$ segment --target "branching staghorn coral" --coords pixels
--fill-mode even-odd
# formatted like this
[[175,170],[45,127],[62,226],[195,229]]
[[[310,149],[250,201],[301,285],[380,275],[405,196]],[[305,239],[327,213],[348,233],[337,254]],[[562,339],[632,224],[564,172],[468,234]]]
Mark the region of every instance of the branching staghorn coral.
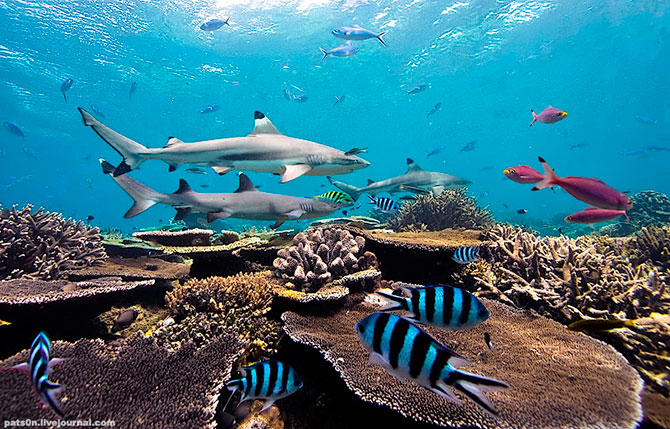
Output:
[[633,237],[628,246],[632,254],[631,258],[638,262],[650,261],[654,264],[660,266],[666,270],[670,269],[670,226],[656,226],[644,227],[637,233]]
[[376,268],[376,257],[371,252],[364,252],[365,238],[358,236],[354,237],[349,231],[337,228],[316,228],[297,234],[294,238],[290,247],[279,250],[273,264],[277,274],[281,277],[290,280],[297,288],[315,291],[321,286],[337,277],[341,277],[368,268]]
[[89,228],[84,223],[63,218],[61,214],[44,211],[42,208],[32,212],[33,205],[28,205],[18,211],[16,207],[0,211],[0,279],[7,279],[23,277],[47,280],[61,278],[64,271],[87,267],[107,259],[98,228]]
[[462,188],[457,189],[449,189],[436,196],[429,194],[418,196],[415,202],[403,205],[394,216],[387,220],[386,225],[396,231],[428,230],[433,231],[452,228],[480,229],[493,223],[493,217],[487,208],[481,208],[477,205],[475,197],[467,195],[467,191]]

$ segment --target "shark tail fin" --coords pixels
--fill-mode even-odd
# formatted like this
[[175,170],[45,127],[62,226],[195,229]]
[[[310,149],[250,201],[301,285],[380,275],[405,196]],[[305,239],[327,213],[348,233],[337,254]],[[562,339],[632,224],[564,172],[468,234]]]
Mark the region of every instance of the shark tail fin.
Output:
[[124,160],[122,164],[125,168],[117,169],[114,175],[118,176],[138,167],[145,159],[150,149],[120,134],[101,123],[83,108],[79,107],[78,109],[86,126],[90,126],[98,135],[121,155]]
[[362,192],[361,188],[358,188],[352,185],[347,184],[339,181],[334,180],[331,176],[327,176],[327,178],[330,182],[330,183],[344,192],[350,195],[354,201],[358,199]]
[[165,195],[158,192],[133,179],[126,175],[114,176],[117,169],[103,159],[99,159],[104,174],[109,174],[114,180],[134,201],[134,205],[125,213],[124,218],[131,218],[143,212],[157,203],[165,200]]
[[384,31],[380,33],[376,36],[376,37],[383,46],[385,47],[387,46],[384,40],[383,41],[383,37],[387,32],[388,31]]

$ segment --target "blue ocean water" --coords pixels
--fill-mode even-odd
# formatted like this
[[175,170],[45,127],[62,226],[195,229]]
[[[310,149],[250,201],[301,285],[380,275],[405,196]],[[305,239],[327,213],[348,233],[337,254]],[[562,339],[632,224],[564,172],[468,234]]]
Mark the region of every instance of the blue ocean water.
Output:
[[[253,127],[253,110],[263,111],[283,133],[347,150],[354,147],[370,147],[363,156],[372,166],[336,179],[359,186],[405,172],[407,156],[415,160],[425,169],[445,172],[471,180],[470,192],[491,208],[497,220],[536,223],[563,216],[585,207],[564,192],[530,192],[530,187],[504,179],[503,168],[526,163],[540,170],[537,155],[543,156],[560,175],[596,176],[621,191],[655,190],[670,194],[667,171],[670,143],[670,3],[663,1],[408,1],[308,0],[146,1],[47,1],[0,1],[0,122],[8,121],[22,128],[24,138],[0,128],[0,203],[4,206],[29,203],[79,219],[94,216],[93,224],[127,231],[166,222],[175,214],[172,208],[160,205],[128,221],[122,217],[133,202],[110,178],[101,173],[98,157],[117,165],[122,158],[83,123],[75,107],[97,106],[105,115],[100,121],[148,147],[163,147],[170,135],[189,141],[246,135]],[[185,166],[169,174],[165,162],[148,161],[130,176],[162,192],[173,192],[184,177],[197,192],[231,192],[237,188],[237,175],[187,174]],[[386,33],[386,48],[375,40],[352,42],[360,51],[351,57],[321,59],[319,48],[331,49],[343,43],[329,33],[334,27],[356,24]],[[333,189],[323,176],[306,176],[283,185],[271,174],[249,172],[250,179],[265,191],[310,197]],[[530,108],[540,111],[549,104],[569,112],[568,118],[555,124],[530,124]],[[211,18],[229,18],[231,24],[211,33],[198,27]],[[308,95],[306,103],[285,100],[283,89]],[[68,77],[75,81],[64,102],[59,85]],[[407,95],[408,90],[423,82],[430,87],[417,95]],[[226,220],[216,226],[237,227],[255,222]],[[211,103],[222,107],[214,113],[199,113]],[[426,159],[426,154],[441,145],[447,148],[439,154]],[[459,150],[473,139],[478,143],[473,151]],[[426,115],[438,101],[442,108],[427,119]],[[370,205],[365,205],[349,214],[366,214]],[[131,82],[136,82],[136,91],[129,97]],[[335,95],[347,98],[334,106]]]

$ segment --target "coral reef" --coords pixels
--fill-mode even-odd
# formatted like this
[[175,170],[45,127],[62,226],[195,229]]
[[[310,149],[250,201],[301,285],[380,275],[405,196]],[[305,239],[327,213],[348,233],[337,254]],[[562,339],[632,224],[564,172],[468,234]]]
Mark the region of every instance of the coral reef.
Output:
[[[528,311],[518,310],[494,301],[483,300],[492,315],[487,321],[469,330],[452,331],[426,326],[426,330],[438,340],[473,362],[467,370],[508,382],[512,388],[505,391],[487,394],[501,413],[498,419],[491,418],[466,399],[462,405],[455,404],[413,383],[400,381],[380,367],[371,365],[366,351],[360,343],[352,326],[377,308],[366,302],[358,302],[350,296],[347,305],[337,313],[326,317],[319,315],[305,316],[290,312],[284,313],[285,331],[295,341],[318,350],[340,375],[349,389],[365,401],[391,408],[409,419],[449,427],[491,428],[546,427],[635,427],[642,416],[638,396],[643,384],[640,378],[620,354],[604,343],[565,329],[562,325]],[[484,348],[483,332],[489,332],[497,351]]]
[[670,270],[670,225],[664,226],[656,226],[642,227],[640,231],[635,234],[631,240],[626,244],[631,253],[631,259],[636,262],[640,263],[648,261],[666,270]]
[[308,304],[320,302],[335,301],[340,300],[349,294],[349,288],[342,286],[326,286],[322,287],[317,291],[312,293],[308,293],[283,286],[284,285],[279,285],[273,288],[273,294],[278,298],[302,304]]
[[277,274],[285,279],[289,279],[291,283],[300,289],[305,289],[311,292],[318,290],[321,286],[336,278],[362,270],[376,267],[376,256],[369,252],[364,252],[365,239],[359,236],[355,237],[348,231],[338,228],[315,228],[294,236],[291,247],[279,250],[273,264]]
[[90,228],[83,223],[63,218],[60,214],[45,211],[41,208],[33,211],[33,205],[28,205],[18,211],[16,207],[0,211],[0,279],[7,279],[25,277],[47,280],[60,278],[63,271],[90,266],[104,260],[107,256],[103,247],[101,236],[97,228]]
[[633,208],[627,212],[630,222],[620,222],[600,228],[598,232],[600,234],[612,236],[625,236],[637,231],[646,226],[666,224],[670,222],[670,200],[665,194],[650,190],[635,193],[631,198],[634,203]]
[[[80,340],[74,343],[56,341],[52,343],[52,356],[65,359],[63,363],[55,366],[50,379],[64,386],[61,404],[67,420],[114,420],[116,427],[130,428],[135,427],[197,428],[215,427],[215,412],[224,382],[228,378],[233,365],[244,349],[244,343],[232,335],[221,335],[200,349],[186,345],[174,354],[159,346],[151,339],[137,336],[107,344],[99,340]],[[21,372],[3,370],[11,366],[28,360],[28,351],[26,350],[0,363],[0,404],[0,420],[54,418],[52,412],[42,407],[30,385],[29,377]]]
[[183,280],[188,277],[190,269],[190,264],[179,262],[170,262],[160,258],[154,257],[141,256],[136,258],[130,258],[110,257],[101,264],[89,267],[73,270],[68,270],[63,273],[68,280],[77,281],[100,277],[118,276],[125,280],[159,279],[168,280]]
[[210,239],[215,231],[207,229],[200,229],[199,228],[175,231],[164,231],[160,230],[140,231],[133,233],[133,237],[157,245],[176,247],[209,246],[211,244]]
[[386,221],[386,225],[395,231],[435,231],[447,228],[456,228],[479,229],[493,224],[493,217],[487,208],[481,208],[477,205],[475,197],[467,195],[467,190],[462,188],[446,190],[436,196],[431,194],[419,195],[412,204],[403,204],[396,214]]
[[237,241],[241,238],[239,234],[235,231],[221,230],[216,235],[212,242],[215,245],[223,245],[230,244]]
[[[475,280],[475,288],[481,289],[477,296],[491,296],[520,307],[531,308],[564,324],[587,318],[605,318],[634,319],[646,318],[655,313],[668,314],[670,310],[670,271],[654,264],[658,262],[653,255],[664,255],[655,235],[648,232],[640,234],[636,240],[614,239],[603,237],[581,237],[577,239],[562,237],[542,237],[507,225],[498,225],[485,234],[494,243],[489,246],[490,261],[471,264],[455,277],[467,283],[469,277]],[[637,327],[600,334],[601,338],[616,346],[642,374],[646,381],[656,390],[668,394],[670,387],[666,353],[670,343],[670,331],[656,325],[650,327]],[[637,264],[628,260],[631,246],[636,249]]]

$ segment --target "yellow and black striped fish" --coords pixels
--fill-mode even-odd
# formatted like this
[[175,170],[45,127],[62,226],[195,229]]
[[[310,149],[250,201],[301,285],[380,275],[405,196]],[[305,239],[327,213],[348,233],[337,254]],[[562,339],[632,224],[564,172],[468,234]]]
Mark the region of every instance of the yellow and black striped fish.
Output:
[[315,199],[320,200],[324,200],[332,202],[337,204],[344,205],[353,205],[354,201],[348,194],[342,192],[336,191],[330,191],[323,194],[314,197]]

